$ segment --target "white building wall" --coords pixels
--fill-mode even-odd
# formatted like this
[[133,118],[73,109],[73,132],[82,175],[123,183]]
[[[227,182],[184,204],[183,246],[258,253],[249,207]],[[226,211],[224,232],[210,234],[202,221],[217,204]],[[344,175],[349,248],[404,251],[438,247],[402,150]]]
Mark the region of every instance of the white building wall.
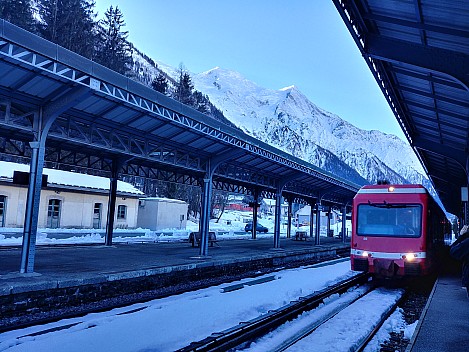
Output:
[[186,229],[188,204],[186,202],[178,200],[162,198],[146,198],[142,200],[143,206],[139,207],[137,225],[138,227],[147,228],[153,231],[169,228]]
[[18,227],[17,224],[20,223],[22,228],[24,224],[24,220],[26,199],[26,194],[27,188],[15,187],[4,187],[0,185],[0,195],[6,196],[7,198],[5,213],[5,227]]
[[[47,227],[47,216],[49,199],[57,199],[61,201],[60,218],[60,228],[92,228],[93,224],[94,203],[102,203],[101,220],[101,224],[100,228],[105,229],[108,209],[108,196],[103,194],[85,193],[74,192],[59,190],[61,191],[47,189],[41,191],[41,197],[38,220],[38,227],[43,228]],[[10,184],[0,184],[0,195],[5,195],[7,199],[5,222],[5,227],[23,227],[26,207],[27,187]],[[138,198],[117,196],[116,203],[115,228],[136,228],[137,224],[138,202]],[[126,219],[117,219],[117,209],[120,204],[127,206]]]

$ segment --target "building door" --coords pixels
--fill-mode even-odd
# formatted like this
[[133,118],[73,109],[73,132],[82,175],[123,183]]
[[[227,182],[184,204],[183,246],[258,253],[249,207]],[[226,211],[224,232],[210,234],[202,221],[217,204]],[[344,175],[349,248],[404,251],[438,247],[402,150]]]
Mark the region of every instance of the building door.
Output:
[[48,206],[47,225],[48,228],[59,228],[60,226],[60,217],[61,201],[57,199],[50,199],[49,202]]
[[0,196],[0,227],[4,227],[5,226],[6,208],[6,196]]
[[102,207],[102,203],[96,203],[94,204],[93,219],[93,228],[96,229],[100,229],[101,227],[101,221]]

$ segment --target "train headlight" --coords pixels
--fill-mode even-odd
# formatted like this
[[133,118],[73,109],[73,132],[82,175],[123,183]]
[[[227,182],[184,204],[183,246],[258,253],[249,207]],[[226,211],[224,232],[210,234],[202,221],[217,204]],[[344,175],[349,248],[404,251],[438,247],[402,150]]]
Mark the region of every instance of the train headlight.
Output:
[[403,254],[402,259],[409,261],[411,261],[418,257],[419,256],[415,253],[408,253],[404,255]]
[[394,192],[395,188],[393,186],[389,186],[391,187],[388,187],[388,192]]
[[363,257],[371,257],[371,253],[367,252],[368,251],[363,251],[362,254]]

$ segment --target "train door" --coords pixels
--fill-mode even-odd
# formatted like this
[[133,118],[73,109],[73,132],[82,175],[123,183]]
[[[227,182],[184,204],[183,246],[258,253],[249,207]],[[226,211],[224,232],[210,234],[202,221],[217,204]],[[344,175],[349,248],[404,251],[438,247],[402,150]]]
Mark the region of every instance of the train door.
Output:
[[6,210],[6,196],[0,196],[0,227],[4,227],[5,226]]
[[61,204],[61,200],[57,199],[50,199],[48,204],[47,225],[48,228],[59,228],[60,226],[60,216]]
[[96,203],[94,204],[93,217],[93,228],[96,229],[100,229],[101,227],[102,209],[102,203]]

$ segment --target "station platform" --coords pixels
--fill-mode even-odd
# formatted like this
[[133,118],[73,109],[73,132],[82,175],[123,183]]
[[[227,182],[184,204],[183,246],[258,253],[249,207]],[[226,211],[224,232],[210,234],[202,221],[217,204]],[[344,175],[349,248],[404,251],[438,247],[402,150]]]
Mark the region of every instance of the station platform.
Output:
[[[273,249],[273,238],[222,240],[209,247],[208,256],[199,257],[199,247],[192,247],[189,242],[121,243],[110,246],[98,245],[36,246],[35,273],[19,274],[21,255],[21,247],[0,247],[0,312],[4,318],[21,316],[22,324],[26,324],[29,316],[50,310],[65,309],[71,306],[94,304],[103,300],[109,300],[132,296],[139,292],[152,291],[152,295],[149,299],[182,292],[189,283],[204,284],[216,284],[247,273],[262,273],[276,268],[313,263],[349,255],[350,244],[336,238],[328,237],[321,237],[321,244],[315,246],[313,240],[299,241],[292,239],[280,238],[280,249]],[[0,330],[8,330],[12,321],[0,318]]]
[[461,276],[453,273],[446,273],[439,276],[433,288],[426,306],[422,313],[410,343],[405,352],[465,352],[469,351],[469,299],[467,295],[466,289],[461,287]]

